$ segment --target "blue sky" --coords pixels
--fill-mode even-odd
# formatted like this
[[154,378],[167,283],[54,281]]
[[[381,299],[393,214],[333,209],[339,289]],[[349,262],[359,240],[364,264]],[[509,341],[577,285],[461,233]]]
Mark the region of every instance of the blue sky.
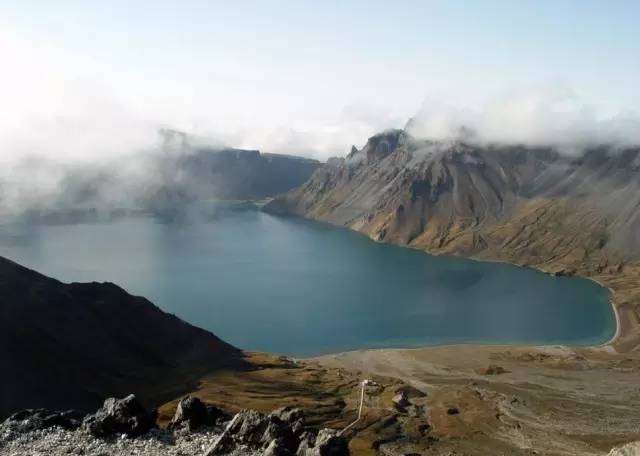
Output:
[[[43,103],[32,93],[21,94],[22,71],[27,72],[35,67],[8,60],[15,73],[0,81],[18,112],[26,105],[25,122],[32,118],[96,116],[97,122],[105,109],[107,119],[132,116],[130,124],[145,127],[155,124],[170,125],[237,145],[289,151],[308,150],[311,155],[324,156],[363,142],[367,135],[382,128],[400,126],[432,99],[472,110],[512,93],[569,93],[573,109],[594,111],[597,118],[640,111],[640,42],[637,29],[640,22],[640,2],[634,1],[372,1],[312,2],[308,1],[220,2],[199,0],[171,1],[0,1],[0,37],[19,54],[30,53],[40,73],[57,75],[59,84],[28,79],[31,85],[42,86],[38,96],[49,97],[58,93],[66,110],[56,114],[51,103]],[[16,134],[3,135],[24,149],[33,148]],[[97,109],[81,96],[103,94]]]

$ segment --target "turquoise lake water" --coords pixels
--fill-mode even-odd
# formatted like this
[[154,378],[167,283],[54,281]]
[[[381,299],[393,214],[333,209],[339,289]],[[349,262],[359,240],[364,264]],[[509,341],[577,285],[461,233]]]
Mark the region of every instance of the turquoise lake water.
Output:
[[615,321],[605,289],[586,279],[548,276],[536,271],[503,264],[477,262],[458,258],[430,256],[415,250],[376,243],[357,233],[301,219],[277,217],[251,209],[225,209],[213,216],[169,223],[146,215],[107,222],[45,225],[15,224],[0,226],[0,255],[63,281],[113,281],[133,294],[143,295],[163,309],[208,330],[240,348],[293,355],[310,355],[371,347],[405,347],[457,343],[533,343],[581,345],[603,343],[615,333]]

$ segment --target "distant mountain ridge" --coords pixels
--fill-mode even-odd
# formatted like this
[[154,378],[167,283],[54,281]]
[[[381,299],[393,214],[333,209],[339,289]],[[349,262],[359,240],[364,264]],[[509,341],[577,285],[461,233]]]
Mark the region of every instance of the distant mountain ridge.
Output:
[[0,363],[4,369],[0,393],[0,418],[20,409],[44,407],[54,409],[74,408],[86,411],[94,410],[107,396],[123,396],[133,391],[148,404],[159,404],[193,388],[201,375],[221,368],[244,369],[243,353],[210,333],[164,312],[142,297],[133,296],[112,283],[62,283],[0,257]]
[[[119,211],[142,210],[169,216],[184,210],[193,203],[205,200],[259,200],[288,191],[305,182],[321,164],[314,159],[219,146],[175,130],[160,130],[158,147],[123,156],[105,163],[62,164],[42,159],[22,163],[5,183],[0,175],[0,215],[12,216],[26,214],[30,219],[45,218],[77,210],[94,211],[107,215]],[[38,176],[46,176],[43,183]]]
[[403,130],[391,130],[371,137],[362,149],[353,148],[347,157],[331,159],[303,185],[276,199],[264,208],[268,211],[296,214],[350,228],[363,233],[376,240],[414,247],[436,254],[449,254],[504,261],[535,267],[555,274],[578,274],[594,278],[614,288],[623,327],[617,346],[627,350],[640,344],[640,147],[620,149],[606,146],[593,147],[576,156],[564,155],[550,147],[504,146],[481,146],[459,141],[446,142],[418,140]]

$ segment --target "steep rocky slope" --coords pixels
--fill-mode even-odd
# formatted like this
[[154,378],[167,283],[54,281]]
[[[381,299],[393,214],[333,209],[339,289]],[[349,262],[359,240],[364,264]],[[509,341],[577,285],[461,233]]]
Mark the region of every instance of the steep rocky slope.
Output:
[[202,374],[222,368],[242,369],[245,365],[241,352],[208,332],[190,325],[172,315],[165,313],[144,298],[132,296],[112,283],[62,283],[0,257],[0,362],[3,374],[0,391],[0,417],[22,408],[32,407],[94,409],[109,395],[123,396],[134,390],[146,403],[158,403],[172,398],[193,387]]
[[378,240],[422,249],[434,254],[448,254],[511,262],[561,274],[577,274],[593,278],[613,289],[615,302],[620,312],[622,333],[616,345],[621,350],[632,349],[640,343],[639,321],[640,281],[640,148],[615,149],[611,147],[595,147],[574,155],[561,154],[551,148],[514,146],[478,146],[461,142],[439,142],[416,140],[402,130],[393,130],[372,137],[360,151],[354,147],[346,158],[331,159],[300,187],[276,199],[266,207],[267,211],[296,214],[351,228]]

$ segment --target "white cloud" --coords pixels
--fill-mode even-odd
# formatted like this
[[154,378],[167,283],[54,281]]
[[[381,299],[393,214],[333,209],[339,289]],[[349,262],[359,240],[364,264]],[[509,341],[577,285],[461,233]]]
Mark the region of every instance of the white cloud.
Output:
[[219,80],[203,75],[188,75],[183,80],[163,79],[161,75],[145,74],[145,79],[84,58],[38,40],[26,38],[3,26],[0,30],[0,101],[4,107],[0,114],[0,161],[10,161],[32,155],[45,157],[59,161],[107,161],[116,157],[152,147],[156,143],[158,129],[164,127],[180,129],[234,147],[252,148],[270,152],[294,153],[324,159],[331,155],[344,153],[352,143],[358,143],[393,121],[399,126],[399,116],[391,120],[386,109],[373,109],[366,105],[336,106],[334,110],[315,113],[313,108],[287,99],[286,94],[263,90],[243,78]]
[[640,144],[640,118],[631,113],[607,117],[600,116],[595,108],[584,101],[573,90],[561,85],[547,85],[513,91],[489,101],[478,109],[450,105],[445,101],[434,99],[427,99],[410,124],[409,131],[417,137],[433,139],[454,139],[459,137],[463,127],[472,131],[473,140],[484,143],[516,143],[530,145],[552,145],[560,147],[581,147],[588,144],[599,143],[614,143],[622,145]]
[[63,161],[67,160],[108,158],[150,145],[156,134],[152,119],[148,119],[133,110],[115,95],[109,85],[105,84],[99,74],[99,69],[88,62],[80,63],[62,50],[26,40],[4,29],[0,34],[0,47],[1,63],[3,70],[0,74],[0,98],[3,108],[0,118],[0,158],[7,159],[35,155]]

